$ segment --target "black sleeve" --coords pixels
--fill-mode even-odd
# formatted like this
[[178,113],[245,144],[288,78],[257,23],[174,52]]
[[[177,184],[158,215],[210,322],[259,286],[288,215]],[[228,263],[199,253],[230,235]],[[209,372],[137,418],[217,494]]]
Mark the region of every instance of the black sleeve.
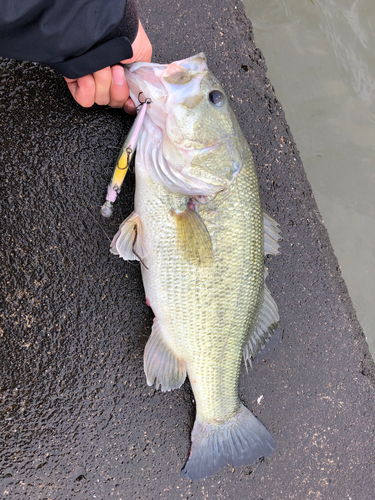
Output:
[[45,63],[69,78],[77,78],[94,72],[123,60],[131,58],[133,54],[131,46],[138,32],[138,16],[135,0],[0,0],[0,56],[23,60]]

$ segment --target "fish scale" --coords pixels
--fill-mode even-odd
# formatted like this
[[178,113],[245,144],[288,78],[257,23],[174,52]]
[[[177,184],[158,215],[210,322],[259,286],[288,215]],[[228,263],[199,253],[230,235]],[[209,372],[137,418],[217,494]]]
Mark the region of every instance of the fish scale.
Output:
[[[132,65],[126,75],[133,99],[141,91],[151,99],[137,148],[134,212],[121,226],[112,243],[112,252],[126,259],[142,258],[142,276],[147,299],[155,315],[152,332],[145,349],[144,364],[148,384],[167,390],[178,388],[189,377],[197,408],[190,456],[182,472],[184,476],[193,480],[208,477],[229,462],[235,465],[249,465],[273,452],[276,445],[268,431],[241,403],[238,396],[238,379],[243,356],[250,361],[266,342],[278,323],[277,308],[265,284],[264,255],[277,253],[279,235],[276,223],[262,212],[257,175],[251,152],[218,81],[208,70],[204,55],[200,55],[168,65],[138,63]],[[156,77],[160,83],[154,89]]]
[[[209,266],[197,266],[183,258],[179,249],[173,218],[170,211],[171,201],[167,190],[150,179],[142,164],[136,164],[137,186],[142,186],[137,194],[136,207],[144,226],[143,230],[154,248],[145,258],[148,270],[141,268],[147,296],[156,316],[161,324],[171,348],[186,361],[188,374],[194,393],[198,411],[203,419],[220,421],[235,413],[239,406],[237,385],[243,347],[246,341],[252,318],[257,319],[263,295],[263,219],[254,164],[249,152],[249,159],[238,176],[229,193],[218,195],[212,204],[201,207],[200,214],[210,234],[213,246],[214,262]],[[231,208],[227,210],[220,209],[223,203]],[[251,209],[247,209],[250,201]]]

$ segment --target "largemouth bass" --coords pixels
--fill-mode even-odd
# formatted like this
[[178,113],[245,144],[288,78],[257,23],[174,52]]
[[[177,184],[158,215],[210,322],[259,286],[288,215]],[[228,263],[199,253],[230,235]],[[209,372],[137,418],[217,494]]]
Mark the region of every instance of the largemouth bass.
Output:
[[136,62],[125,70],[132,98],[137,104],[141,92],[150,100],[137,147],[134,212],[123,222],[111,245],[111,251],[127,260],[140,260],[146,298],[155,315],[152,331],[144,352],[144,367],[148,385],[155,383],[163,391],[179,388],[188,374],[196,404],[196,419],[191,436],[192,444],[190,456],[181,474],[195,481],[210,476],[230,462],[233,466],[250,465],[271,453],[277,445],[267,429],[240,401],[238,395],[238,381],[242,357],[250,362],[270,337],[279,320],[277,307],[265,284],[264,254],[278,254],[279,233],[276,222],[263,213],[259,193],[258,180],[251,152],[220,84],[208,69],[204,53],[166,65]]

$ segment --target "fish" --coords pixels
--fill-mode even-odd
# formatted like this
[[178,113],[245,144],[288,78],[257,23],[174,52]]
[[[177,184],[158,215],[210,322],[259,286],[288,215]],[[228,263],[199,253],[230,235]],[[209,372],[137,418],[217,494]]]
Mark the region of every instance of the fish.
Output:
[[277,223],[262,209],[257,174],[251,151],[222,87],[218,80],[209,70],[204,52],[169,64],[136,62],[124,69],[132,98],[137,105],[137,96],[142,92],[149,102],[137,145],[135,165],[136,186],[133,211],[121,225],[111,244],[111,252],[126,260],[139,260],[147,303],[155,315],[151,332],[144,351],[144,369],[148,385],[167,391],[179,388],[188,376],[196,405],[196,417],[191,436],[190,455],[181,473],[186,479],[198,480],[210,477],[229,463],[235,467],[250,465],[270,455],[276,449],[276,442],[266,428],[241,402],[238,395],[238,382],[242,360],[249,364],[268,341],[279,323],[278,309],[265,282],[266,274],[264,256],[279,254],[280,231]]

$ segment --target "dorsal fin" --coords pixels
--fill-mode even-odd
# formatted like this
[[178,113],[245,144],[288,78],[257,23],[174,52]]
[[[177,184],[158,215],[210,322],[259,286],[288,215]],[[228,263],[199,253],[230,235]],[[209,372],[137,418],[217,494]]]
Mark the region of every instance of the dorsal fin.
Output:
[[[245,345],[243,352],[244,360],[249,362],[250,366],[252,361],[256,356],[265,346],[278,326],[279,322],[279,317],[277,305],[273,299],[266,284],[264,284],[264,298],[262,308],[259,315],[258,322],[253,332],[251,332],[249,339]],[[279,250],[280,245],[278,243],[281,239],[281,234],[278,223],[266,212],[263,212],[264,232],[264,255],[276,255],[280,253]],[[265,267],[264,274],[264,280],[268,277],[268,272]]]
[[279,224],[264,211],[263,213],[264,233],[264,255],[277,255],[279,252],[279,246],[278,241],[281,240],[281,233],[279,229]]

